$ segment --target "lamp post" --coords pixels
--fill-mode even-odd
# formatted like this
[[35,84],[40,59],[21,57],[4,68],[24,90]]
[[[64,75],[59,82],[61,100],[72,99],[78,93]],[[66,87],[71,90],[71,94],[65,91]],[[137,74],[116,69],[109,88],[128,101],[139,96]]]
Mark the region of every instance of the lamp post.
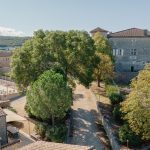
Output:
[[129,149],[129,142],[127,138],[127,149]]

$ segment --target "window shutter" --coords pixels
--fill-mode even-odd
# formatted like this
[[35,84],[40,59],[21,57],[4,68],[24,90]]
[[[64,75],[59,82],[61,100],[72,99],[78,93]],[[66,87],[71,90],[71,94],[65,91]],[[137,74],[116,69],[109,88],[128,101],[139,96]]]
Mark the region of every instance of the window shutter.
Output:
[[116,49],[113,49],[113,56],[117,55],[116,54]]
[[119,52],[117,48],[116,50],[116,55],[118,55],[118,51]]
[[121,49],[121,55],[122,57],[124,53],[124,49]]

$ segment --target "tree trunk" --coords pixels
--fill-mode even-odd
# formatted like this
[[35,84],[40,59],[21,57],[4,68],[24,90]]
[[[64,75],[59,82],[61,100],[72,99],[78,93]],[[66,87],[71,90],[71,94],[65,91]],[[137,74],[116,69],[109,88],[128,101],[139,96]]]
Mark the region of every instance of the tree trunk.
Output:
[[52,116],[52,125],[54,128],[55,123],[53,114]]
[[100,87],[100,79],[98,77],[97,82],[98,87]]
[[65,71],[65,80],[67,81],[68,68],[66,66]]

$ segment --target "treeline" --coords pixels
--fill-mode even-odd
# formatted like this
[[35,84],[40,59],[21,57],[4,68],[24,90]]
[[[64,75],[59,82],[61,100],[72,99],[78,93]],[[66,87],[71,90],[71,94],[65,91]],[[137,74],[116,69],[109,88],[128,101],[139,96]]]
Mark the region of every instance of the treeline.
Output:
[[31,37],[18,37],[4,36],[0,36],[0,47],[9,47],[22,46],[22,45],[26,40],[30,38]]

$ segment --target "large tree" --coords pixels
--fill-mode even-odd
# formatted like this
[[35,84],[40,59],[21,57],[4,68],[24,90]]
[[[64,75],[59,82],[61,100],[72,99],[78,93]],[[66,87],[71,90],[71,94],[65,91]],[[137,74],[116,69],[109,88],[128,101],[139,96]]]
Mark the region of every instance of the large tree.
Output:
[[44,39],[45,38],[45,34],[42,30],[38,30],[40,31],[35,32],[33,38],[25,42],[25,43],[22,47],[15,50],[13,52],[11,67],[11,76],[19,87],[22,90],[27,88],[29,84],[30,84],[36,80],[44,71],[50,69],[54,64],[54,58],[48,50],[46,43]]
[[112,48],[110,43],[108,39],[98,32],[94,34],[93,38],[96,49],[97,52],[105,54],[110,56],[110,57],[114,62],[114,59],[112,53]]
[[57,61],[61,66],[64,72],[66,80],[72,81],[73,79],[77,79],[83,84],[86,86],[88,86],[90,82],[94,79],[92,77],[94,66],[96,61],[95,58],[95,51],[94,42],[87,32],[83,31],[76,31],[62,32],[59,31],[55,32],[50,32],[47,34],[47,38],[46,38],[49,50],[53,53],[56,58]]
[[134,132],[142,137],[142,139],[149,140],[150,140],[150,64],[145,66],[144,70],[140,71],[138,76],[133,80],[131,85],[132,89],[131,93],[129,94],[127,98],[122,104],[122,111],[125,115],[124,114],[124,119],[128,122],[130,127]]
[[88,33],[83,31],[71,31],[67,32],[57,31],[51,31],[53,32],[38,30],[40,31],[35,32],[33,38],[29,40],[20,48],[14,51],[14,54],[12,60],[12,76],[18,85],[23,88],[27,88],[32,82],[36,81],[39,76],[45,71],[53,68],[55,70],[62,73],[67,81],[72,81],[77,78],[81,83],[87,86],[90,84],[93,79],[92,76],[94,68],[95,60],[95,51],[94,42]]
[[71,89],[67,84],[62,75],[53,71],[45,71],[32,85],[28,90],[27,93],[27,101],[26,108],[27,112],[38,118],[45,120],[49,120],[50,118],[52,121],[53,126],[55,122],[55,118],[60,119],[64,117],[65,117],[67,111],[70,107],[72,103],[72,91]]
[[100,83],[103,79],[103,81],[109,79],[113,79],[113,74],[114,76],[113,69],[114,69],[113,66],[114,59],[112,53],[112,48],[107,38],[106,38],[101,34],[98,32],[96,34],[95,33],[93,37],[95,48],[96,46],[96,54],[98,58],[100,58],[101,61],[98,62],[96,67],[95,68],[94,72],[94,76],[97,81],[98,85],[98,87],[100,87]]
[[114,74],[113,69],[113,63],[109,55],[101,53],[97,53],[97,55],[100,59],[100,61],[97,65],[97,66],[94,71],[94,76],[96,80],[97,78],[98,87],[100,87],[100,83],[101,81],[113,79]]

